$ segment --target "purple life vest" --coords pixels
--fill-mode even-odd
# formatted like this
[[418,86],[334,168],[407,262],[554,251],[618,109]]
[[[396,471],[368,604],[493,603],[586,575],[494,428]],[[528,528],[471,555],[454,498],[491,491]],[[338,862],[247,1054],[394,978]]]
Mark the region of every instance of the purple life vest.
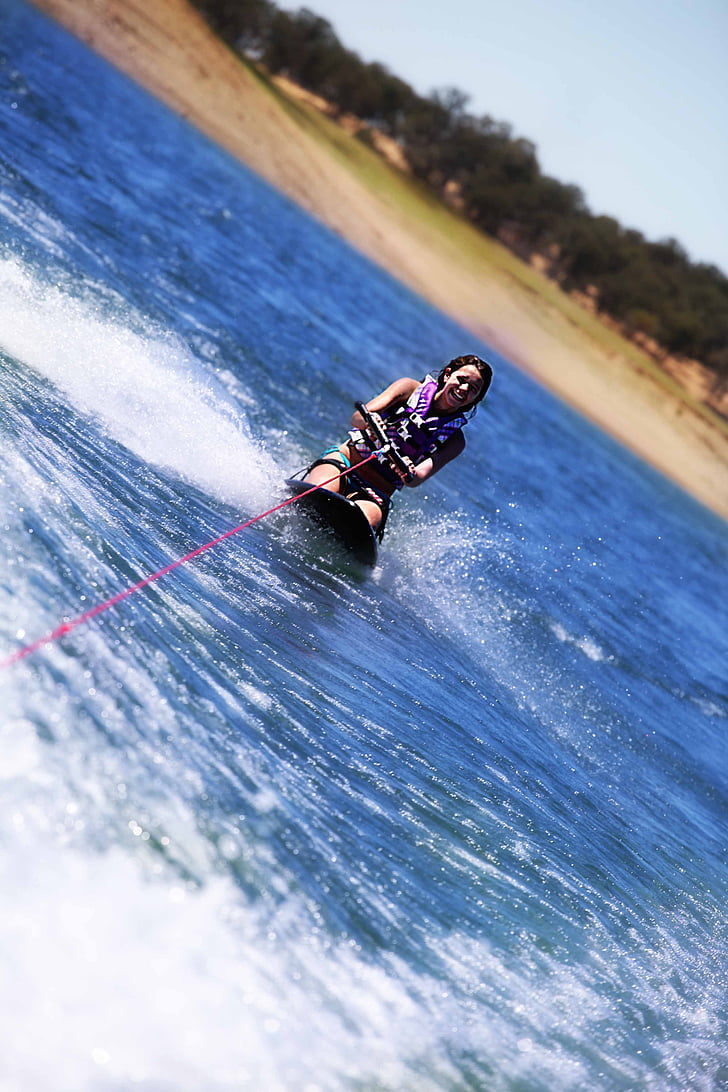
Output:
[[[469,418],[464,414],[442,416],[437,414],[427,415],[437,389],[437,381],[429,375],[412,393],[405,404],[382,415],[386,433],[399,453],[409,458],[415,466],[428,456],[432,454],[453,434],[461,429]],[[402,482],[392,469],[385,454],[377,457],[381,474],[397,488],[401,488]]]

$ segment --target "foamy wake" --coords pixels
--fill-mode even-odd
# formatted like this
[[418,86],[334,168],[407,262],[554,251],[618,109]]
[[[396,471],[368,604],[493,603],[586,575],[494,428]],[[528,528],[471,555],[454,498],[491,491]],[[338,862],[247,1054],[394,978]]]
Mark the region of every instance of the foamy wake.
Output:
[[109,306],[88,293],[80,298],[56,286],[42,283],[28,268],[13,259],[0,261],[0,348],[51,381],[81,413],[94,418],[110,436],[145,461],[169,470],[229,504],[260,504],[270,497],[270,479],[281,476],[271,458],[251,437],[239,410],[223,387],[180,340],[163,332],[140,330],[144,323],[121,303]]
[[562,624],[554,621],[550,625],[550,629],[559,642],[571,645],[589,659],[595,662],[602,662],[610,659],[604,651],[593,638],[585,635],[571,635]]

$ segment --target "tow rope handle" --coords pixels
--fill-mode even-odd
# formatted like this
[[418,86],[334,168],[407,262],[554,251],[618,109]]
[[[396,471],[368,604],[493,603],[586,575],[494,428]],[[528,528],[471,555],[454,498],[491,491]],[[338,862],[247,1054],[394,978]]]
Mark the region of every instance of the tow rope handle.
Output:
[[364,403],[357,401],[354,406],[364,420],[368,430],[372,433],[378,445],[376,453],[385,455],[394,466],[398,470],[404,475],[406,480],[412,480],[412,469],[395,447],[392,440],[387,435],[377,419],[373,416]]

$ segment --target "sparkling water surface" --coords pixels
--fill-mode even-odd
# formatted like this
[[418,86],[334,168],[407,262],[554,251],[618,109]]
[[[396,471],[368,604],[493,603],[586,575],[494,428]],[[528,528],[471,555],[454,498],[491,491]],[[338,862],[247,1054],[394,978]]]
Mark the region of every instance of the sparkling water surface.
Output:
[[356,398],[366,399],[398,375],[421,376],[462,351],[487,354],[497,367],[492,393],[468,430],[466,454],[424,487],[399,498],[374,572],[361,569],[289,508],[262,520],[1,674],[1,1088],[11,1090],[496,1090],[712,1090],[728,1087],[726,672],[726,525],[305,215],[29,6],[5,0],[0,5],[0,489],[3,526],[0,586],[0,657],[284,499],[284,478],[342,435]]

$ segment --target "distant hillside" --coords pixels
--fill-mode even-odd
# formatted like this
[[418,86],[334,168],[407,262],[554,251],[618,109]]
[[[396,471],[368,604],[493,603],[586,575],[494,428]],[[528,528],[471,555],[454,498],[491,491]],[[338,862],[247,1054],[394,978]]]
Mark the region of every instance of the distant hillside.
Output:
[[[259,63],[272,75],[285,77],[329,105],[334,115],[360,118],[359,136],[391,160],[399,153],[400,164],[484,232],[500,240],[522,259],[534,263],[567,292],[574,293],[683,381],[689,373],[703,398],[723,413],[728,390],[728,279],[717,267],[691,261],[675,238],[653,242],[610,217],[592,215],[579,188],[542,174],[533,142],[514,135],[509,124],[467,112],[468,96],[456,88],[447,88],[424,98],[380,63],[364,61],[341,43],[330,23],[306,8],[290,13],[269,0],[192,0],[213,29],[238,53]],[[697,383],[690,359],[703,365]]]

